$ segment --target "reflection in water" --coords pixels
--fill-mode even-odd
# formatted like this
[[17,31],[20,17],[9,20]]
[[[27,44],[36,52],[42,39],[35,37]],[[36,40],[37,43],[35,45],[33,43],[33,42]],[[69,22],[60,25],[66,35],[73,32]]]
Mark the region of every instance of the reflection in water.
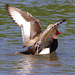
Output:
[[31,73],[32,67],[33,67],[32,64],[34,62],[31,62],[31,58],[29,57],[19,60],[23,62],[21,63],[20,63],[17,65],[23,69],[18,70],[20,71],[16,73],[18,73],[18,74],[22,73],[23,74],[27,73]]
[[[32,55],[27,55],[23,56],[23,59],[18,60],[23,62],[16,64],[19,66],[15,67],[16,69],[20,68],[18,72],[16,73],[21,74],[25,74],[29,73],[27,74],[34,73],[40,73],[40,71],[43,72],[43,71],[47,72],[47,68],[49,71],[52,67],[59,66],[61,65],[59,61],[56,53],[53,53],[49,55],[38,55],[40,56],[34,55],[36,56]],[[58,63],[57,64],[57,62],[58,62]]]
[[55,52],[53,52],[53,53],[49,55],[49,60],[53,62],[59,62],[58,59],[57,53]]

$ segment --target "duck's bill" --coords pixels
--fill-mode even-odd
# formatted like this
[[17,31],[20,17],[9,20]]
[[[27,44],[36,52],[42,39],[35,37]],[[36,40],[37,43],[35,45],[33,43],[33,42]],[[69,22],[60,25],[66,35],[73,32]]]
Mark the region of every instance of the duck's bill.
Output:
[[58,34],[62,34],[63,33],[58,31]]
[[57,34],[61,34],[63,33],[58,30],[56,30],[57,32]]

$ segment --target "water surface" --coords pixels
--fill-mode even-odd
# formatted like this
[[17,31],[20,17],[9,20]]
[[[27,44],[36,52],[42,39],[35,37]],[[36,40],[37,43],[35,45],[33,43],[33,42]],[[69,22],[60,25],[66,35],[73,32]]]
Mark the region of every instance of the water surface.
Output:
[[[75,1],[73,0],[40,0],[2,0],[2,1],[0,0],[0,75],[33,75],[42,75],[40,74],[47,75],[75,75]],[[25,48],[22,48],[22,40],[20,28],[14,23],[12,21],[8,15],[5,8],[5,4],[9,4],[14,6],[15,7],[19,8],[24,11],[27,11],[32,14],[35,18],[39,18],[42,24],[43,28],[43,31],[47,26],[48,25],[52,23],[56,23],[55,22],[61,19],[67,19],[67,21],[62,24],[59,29],[62,33],[62,34],[58,36],[59,46],[56,52],[53,53],[49,55],[15,55],[15,52],[17,52],[25,50]]]

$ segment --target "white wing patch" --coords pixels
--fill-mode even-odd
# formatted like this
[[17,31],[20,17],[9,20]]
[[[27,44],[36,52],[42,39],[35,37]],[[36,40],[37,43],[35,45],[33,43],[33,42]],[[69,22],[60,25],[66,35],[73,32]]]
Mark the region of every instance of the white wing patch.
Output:
[[[25,24],[27,21],[25,21],[25,20],[18,11],[14,10],[13,8],[9,8],[9,12],[14,21],[20,26]],[[17,10],[19,10],[18,8]]]
[[[20,13],[12,8],[9,8],[9,12],[11,16],[15,22],[16,23],[21,27],[23,40],[23,44],[25,47],[26,42],[30,39],[30,22],[28,22],[24,19]],[[16,8],[16,9],[20,11],[20,10]]]
[[27,22],[25,26],[24,24],[22,29],[21,27],[22,32],[23,44],[24,47],[26,45],[26,41],[27,43],[30,39],[30,22],[28,22],[28,24]]

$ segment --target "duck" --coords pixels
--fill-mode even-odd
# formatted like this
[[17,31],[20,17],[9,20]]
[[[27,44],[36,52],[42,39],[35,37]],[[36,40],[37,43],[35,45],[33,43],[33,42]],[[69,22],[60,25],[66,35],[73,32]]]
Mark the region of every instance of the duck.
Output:
[[[39,39],[35,44],[31,46],[26,50],[22,52],[16,52],[16,54],[23,54],[28,55],[33,54],[31,55],[36,55],[49,54],[53,52],[57,49],[58,45],[58,39],[57,35],[61,34],[63,34],[56,29],[59,27],[60,23],[64,22],[66,20],[61,20],[59,21],[54,24],[50,24],[44,32],[40,35]],[[54,35],[53,33],[54,31]],[[50,27],[49,28],[49,26],[50,26]]]
[[26,12],[19,9],[10,5],[6,4],[6,9],[9,15],[13,21],[14,22],[21,28],[23,41],[23,48],[26,47],[28,47],[27,50],[20,52],[16,52],[16,54],[30,54],[34,55],[43,54],[49,54],[57,49],[58,45],[58,40],[57,35],[62,33],[58,31],[58,29],[61,23],[65,22],[67,20],[61,20],[53,24],[48,25],[46,29],[43,31],[42,30],[42,25],[39,19],[34,18],[29,12]]

